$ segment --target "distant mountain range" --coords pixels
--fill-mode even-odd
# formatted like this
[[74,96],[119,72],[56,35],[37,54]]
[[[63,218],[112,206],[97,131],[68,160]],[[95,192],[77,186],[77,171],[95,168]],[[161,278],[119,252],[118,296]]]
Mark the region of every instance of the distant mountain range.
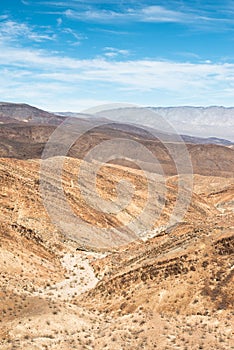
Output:
[[[155,113],[165,118],[181,136],[185,142],[195,144],[210,144],[223,145],[232,147],[234,144],[234,108],[216,107],[171,107],[167,108],[159,107],[151,107]],[[61,112],[51,113],[26,104],[21,104],[4,102],[0,102],[0,125],[14,124],[19,126],[40,125],[56,126],[63,122],[66,117],[84,118],[84,114],[69,112]],[[121,114],[118,121],[118,109],[116,113],[113,127],[123,131],[141,135],[141,137],[149,137],[146,131],[140,128],[132,127],[126,124],[129,121],[121,119]],[[104,118],[105,116],[99,115],[98,118]],[[87,114],[87,118],[91,116]],[[144,124],[144,119],[141,123]],[[152,125],[155,123],[152,120]]]
[[234,108],[232,107],[228,108],[219,106],[212,106],[208,107],[179,107],[159,108],[153,107],[152,109],[172,124],[175,129],[181,134],[186,134],[194,136],[205,137],[225,138],[229,140],[234,141]]
[[[234,140],[234,107],[211,106],[209,107],[196,107],[183,106],[179,107],[147,107],[170,123],[177,132],[182,135],[196,136],[196,141],[191,137],[184,137],[186,141],[194,143],[200,143],[229,144],[233,144]],[[79,117],[79,113],[65,112],[57,112],[58,115],[73,117]],[[152,127],[155,122],[152,117]],[[227,139],[233,142],[226,142]],[[120,118],[119,122],[124,122]],[[141,123],[144,124],[144,118]]]

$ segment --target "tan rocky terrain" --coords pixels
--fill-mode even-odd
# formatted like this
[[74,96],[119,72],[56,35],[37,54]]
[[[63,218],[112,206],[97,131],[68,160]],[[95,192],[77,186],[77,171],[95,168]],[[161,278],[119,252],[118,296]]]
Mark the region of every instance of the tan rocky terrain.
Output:
[[[30,160],[0,159],[1,181],[1,349],[8,349],[103,349],[131,349],[135,348],[158,349],[229,349],[233,347],[232,339],[233,277],[233,213],[232,208],[233,188],[233,178],[210,177],[195,175],[194,194],[190,208],[182,224],[168,230],[164,230],[165,219],[170,212],[169,204],[164,208],[164,214],[152,230],[152,237],[147,240],[138,239],[131,243],[112,250],[104,250],[99,253],[92,250],[85,252],[75,250],[79,244],[66,239],[51,222],[41,202],[39,190],[39,160]],[[105,215],[87,210],[77,186],[71,186],[71,180],[75,181],[76,170],[79,165],[79,160],[67,158],[65,162],[63,182],[67,197],[76,213],[92,224],[118,226],[119,222],[137,214],[135,207],[141,208],[145,190],[140,171],[111,164],[101,168],[98,180],[99,192],[106,198],[113,199],[115,195],[115,186],[120,177],[124,176],[132,181],[138,189],[134,206],[128,208],[128,216],[107,218]],[[177,181],[177,177],[169,177],[167,181],[169,203],[173,201]]]
[[[50,171],[45,174],[45,182],[54,192],[54,208],[58,213],[58,221],[67,220],[66,208],[59,201],[56,163],[63,160],[62,185],[70,211],[91,226],[83,225],[80,234],[66,233],[53,223],[43,204],[40,182],[41,162],[39,158],[45,143],[55,125],[22,125],[23,114],[18,117],[19,126],[2,124],[1,153],[4,147],[6,152],[0,160],[0,349],[65,349],[115,349],[119,350],[132,349],[234,349],[233,336],[233,323],[234,223],[233,208],[234,180],[233,176],[234,164],[232,148],[213,145],[188,144],[194,168],[193,193],[188,209],[179,224],[168,225],[176,200],[180,178],[174,172],[174,167],[165,149],[159,142],[125,130],[107,129],[94,130],[70,151],[69,157],[56,157],[52,159]],[[101,198],[109,201],[117,209],[118,184],[122,179],[131,183],[135,192],[128,203],[127,183],[122,183],[121,199],[127,203],[124,209],[117,213],[108,212],[98,202],[92,187],[92,177],[96,161],[92,163],[82,161],[83,156],[89,149],[104,139],[120,136],[142,142],[154,152],[165,167],[165,187],[160,176],[142,171],[129,161],[101,164],[96,177],[96,190]],[[138,232],[126,228],[144,209],[148,199],[147,176],[157,189],[157,195],[148,208],[150,224]],[[182,194],[185,201],[189,193],[187,185],[188,174],[182,174]],[[103,239],[99,233],[103,229],[112,229],[112,239]],[[81,183],[77,181],[82,163],[85,169]],[[30,159],[31,150],[35,145],[38,155]],[[134,228],[139,229],[137,219]],[[165,193],[165,203],[161,200]],[[72,230],[72,222],[67,222]]]

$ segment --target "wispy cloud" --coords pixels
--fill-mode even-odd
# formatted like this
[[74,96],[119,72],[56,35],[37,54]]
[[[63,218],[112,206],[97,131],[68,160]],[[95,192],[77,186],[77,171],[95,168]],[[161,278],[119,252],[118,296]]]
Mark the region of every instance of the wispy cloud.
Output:
[[139,6],[135,7],[125,6],[116,10],[108,9],[101,9],[94,6],[90,6],[84,10],[80,8],[76,9],[71,7],[59,13],[70,19],[83,21],[87,21],[99,23],[113,23],[113,21],[118,22],[134,22],[157,23],[174,23],[192,25],[196,27],[202,26],[211,26],[218,22],[219,23],[230,23],[231,19],[225,17],[217,17],[214,12],[212,15],[204,9],[195,9],[184,6],[178,6],[178,10],[173,10],[173,9],[158,5],[149,6]]
[[[192,3],[184,1],[169,0],[165,6],[165,1],[158,1],[156,5],[150,0],[136,2],[130,1],[128,3],[113,1],[104,3],[99,1],[88,1],[84,3],[83,1],[73,1],[67,2],[61,1],[41,2],[42,5],[48,6],[45,12],[41,12],[53,15],[65,16],[69,19],[87,22],[111,24],[114,23],[174,23],[186,25],[195,28],[218,30],[226,30],[233,21],[232,17],[231,6],[223,6],[204,4],[194,6]],[[218,22],[219,28],[216,28]],[[110,6],[114,4],[116,6]],[[222,28],[220,27],[222,23]]]
[[62,32],[68,34],[72,35],[77,41],[81,41],[82,40],[87,39],[87,36],[81,35],[83,34],[78,33],[74,30],[70,28],[65,27],[65,28],[62,29]]
[[115,58],[119,56],[129,56],[130,54],[130,50],[124,49],[120,49],[112,47],[106,47],[102,50],[104,51],[104,56],[111,58]]
[[139,11],[134,14],[139,17],[139,21],[148,22],[185,22],[188,20],[187,16],[183,12],[171,10],[165,8],[161,6],[149,6],[143,8]]
[[186,15],[179,11],[169,10],[161,6],[148,6],[140,9],[132,8],[127,8],[123,11],[116,11],[103,9],[99,9],[92,8],[85,11],[78,11],[71,9],[67,9],[64,13],[68,18],[98,22],[102,21],[106,22],[110,22],[114,20],[122,21],[147,22],[187,22],[188,19]]
[[141,60],[115,61],[104,58],[85,59],[83,60],[66,57],[60,57],[41,50],[10,48],[11,47],[0,47],[0,63],[4,68],[9,66],[17,68],[20,71],[31,71],[34,76],[38,79],[47,80],[53,82],[77,84],[82,84],[85,82],[91,82],[95,83],[93,89],[95,89],[96,83],[109,84],[120,90],[131,91],[152,91],[160,89],[164,91],[170,91],[178,94],[178,90],[181,95],[188,94],[188,91],[192,91],[202,95],[207,92],[217,91],[225,89],[229,91],[234,89],[234,64],[220,63],[213,63],[209,61],[202,63],[176,62],[152,60]]
[[[21,44],[22,46],[26,44],[46,42],[47,41],[66,40],[66,44],[75,45],[80,44],[81,40],[87,39],[87,36],[77,32],[77,31],[68,27],[64,27],[62,24],[62,20],[60,17],[57,21],[57,25],[56,29],[51,26],[36,26],[30,25],[26,23],[21,22],[17,22],[11,19],[7,16],[2,16],[2,21],[0,21],[0,42],[16,42]],[[65,35],[63,39],[60,38]]]
[[97,26],[98,27],[93,28],[89,28],[89,31],[92,32],[98,32],[116,35],[118,36],[121,35],[125,35],[125,36],[130,34],[129,32],[120,30],[116,30],[104,28],[101,28]]
[[56,34],[50,32],[50,30],[43,28],[38,29],[29,27],[29,25],[25,23],[19,23],[15,21],[11,20],[7,18],[7,19],[1,22],[0,23],[0,40],[3,41],[18,41],[19,37],[22,41],[22,39],[26,39],[31,41],[38,42],[49,40],[55,40],[56,38]]

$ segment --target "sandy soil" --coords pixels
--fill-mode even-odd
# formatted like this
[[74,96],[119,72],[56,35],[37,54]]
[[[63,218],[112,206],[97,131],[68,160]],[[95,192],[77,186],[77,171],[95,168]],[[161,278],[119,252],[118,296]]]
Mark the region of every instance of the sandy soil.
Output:
[[51,299],[70,300],[75,297],[95,287],[99,280],[95,275],[94,271],[90,263],[92,261],[106,256],[105,254],[90,252],[76,252],[74,253],[65,253],[61,259],[61,264],[65,271],[64,280],[61,281],[55,284],[48,285],[45,289],[41,289],[37,290],[34,294],[46,297],[51,297]]

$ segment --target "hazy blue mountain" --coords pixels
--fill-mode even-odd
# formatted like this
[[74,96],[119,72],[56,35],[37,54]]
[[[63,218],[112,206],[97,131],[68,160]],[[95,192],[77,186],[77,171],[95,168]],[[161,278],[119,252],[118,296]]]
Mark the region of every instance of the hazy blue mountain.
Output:
[[181,134],[185,134],[195,136],[203,137],[222,138],[234,141],[234,108],[232,107],[229,108],[217,106],[203,107],[186,107],[151,107],[155,112],[159,114],[169,122],[170,122],[175,129]]
[[[182,106],[180,107],[148,107],[156,113],[148,116],[147,117],[148,126],[157,128],[157,115],[161,116],[164,119],[181,135],[190,135],[188,136],[183,136],[185,141],[195,143],[209,143],[231,145],[234,141],[234,107],[223,107],[219,106],[199,107]],[[111,119],[118,122],[127,122],[129,121],[121,117],[121,112],[118,116],[118,109],[116,109],[115,113],[111,113]],[[68,112],[58,112],[55,114],[70,117],[79,117],[80,113]],[[146,117],[142,116],[142,120],[138,116],[137,123],[144,125]],[[106,111],[99,113],[98,117],[104,117],[108,118],[108,113]],[[227,140],[233,141],[229,143]],[[120,113],[121,109],[119,109]]]

